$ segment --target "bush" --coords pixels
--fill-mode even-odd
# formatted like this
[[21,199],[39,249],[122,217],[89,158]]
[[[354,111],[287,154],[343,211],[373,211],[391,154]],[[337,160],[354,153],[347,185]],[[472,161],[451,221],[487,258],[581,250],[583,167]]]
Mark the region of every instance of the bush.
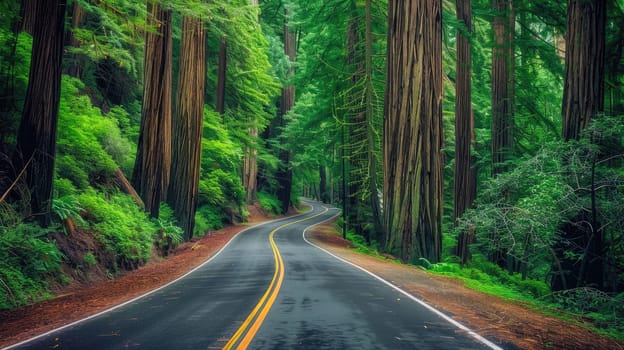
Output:
[[49,297],[47,280],[53,276],[58,276],[63,256],[54,243],[48,240],[46,236],[50,231],[33,224],[20,224],[13,227],[0,227],[0,309],[10,309]]
[[[104,116],[99,108],[93,106],[88,96],[81,96],[80,92],[85,88],[81,81],[67,76],[63,76],[61,97],[59,111],[57,147],[57,160],[56,169],[58,177],[68,179],[79,189],[85,189],[99,179],[111,177],[114,171],[120,167],[126,171],[130,170],[132,166],[135,146],[122,135],[116,119]],[[122,114],[117,108],[112,116],[118,116]]]
[[158,227],[134,202],[132,198],[124,194],[112,194],[109,199],[91,189],[80,195],[78,199],[90,217],[90,228],[97,232],[97,238],[104,244],[107,249],[117,257],[117,264],[123,268],[132,269],[148,261]]
[[215,230],[219,229],[223,227],[225,218],[219,206],[205,205],[196,210],[195,219],[194,236],[203,236],[207,231],[211,230]]
[[260,205],[264,210],[275,215],[278,215],[282,213],[281,203],[275,195],[270,194],[263,191],[257,192],[257,198]]
[[155,224],[158,229],[154,239],[156,246],[160,249],[162,254],[166,255],[184,240],[183,236],[184,230],[176,225],[177,221],[174,217],[173,211],[166,203],[162,203],[160,207],[159,218],[153,219]]

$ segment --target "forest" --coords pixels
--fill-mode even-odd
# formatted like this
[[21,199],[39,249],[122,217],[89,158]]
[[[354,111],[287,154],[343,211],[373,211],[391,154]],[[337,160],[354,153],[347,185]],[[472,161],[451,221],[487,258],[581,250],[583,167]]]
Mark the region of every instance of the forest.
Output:
[[177,245],[248,217],[247,205],[255,203],[277,216],[298,208],[302,195],[342,208],[336,229],[368,254],[389,257],[437,274],[453,276],[482,291],[583,317],[597,330],[621,341],[624,331],[624,0],[529,1],[525,0],[338,0],[316,1],[288,0],[8,0],[0,2],[0,310],[16,308],[52,297],[53,286],[67,284],[72,279],[86,279],[96,267],[112,278],[172,252]]

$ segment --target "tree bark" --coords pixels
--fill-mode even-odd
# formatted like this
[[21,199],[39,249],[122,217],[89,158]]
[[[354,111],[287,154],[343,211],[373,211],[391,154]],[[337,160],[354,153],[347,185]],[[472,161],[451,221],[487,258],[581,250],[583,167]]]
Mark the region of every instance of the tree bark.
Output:
[[[455,118],[455,163],[454,186],[454,221],[462,216],[466,210],[472,206],[476,196],[476,174],[472,163],[471,148],[473,141],[473,131],[474,127],[471,104],[471,47],[468,35],[472,34],[471,15],[471,0],[456,0],[457,18],[464,26],[465,32],[457,30],[456,93]],[[456,251],[463,265],[470,259],[469,246],[474,240],[474,232],[460,232]]]
[[582,130],[587,126],[592,118],[604,109],[604,73],[605,49],[606,0],[568,0],[565,64],[565,72],[563,106],[562,105],[563,120],[562,135],[565,140],[578,139]]
[[206,70],[205,47],[205,32],[203,23],[201,19],[183,16],[182,33],[180,52],[180,64],[178,82],[177,103],[172,122],[173,130],[172,138],[173,152],[171,171],[171,180],[167,199],[173,210],[179,225],[184,231],[184,238],[187,242],[193,235],[197,203],[201,161],[201,150],[202,142],[204,95]]
[[14,169],[19,172],[31,161],[25,175],[31,197],[30,202],[32,212],[43,226],[49,225],[51,221],[51,205],[59,103],[61,89],[60,85],[61,81],[64,34],[64,24],[66,4],[65,0],[39,0],[34,2],[33,35],[32,54],[29,79],[13,162]]
[[[281,162],[276,175],[279,185],[278,197],[282,206],[282,211],[285,215],[290,206],[290,199],[292,187],[292,170],[290,166],[291,151],[283,149],[279,152],[279,157]],[[284,126],[284,117],[294,105],[295,97],[295,85],[290,85],[282,88],[282,92],[280,118],[282,118],[282,126]],[[289,57],[290,62],[294,62],[296,57],[296,37],[287,24],[284,24],[284,52]],[[294,70],[292,67],[289,72],[289,76],[294,75]]]
[[246,201],[251,204],[256,197],[257,187],[257,175],[258,171],[257,162],[257,150],[255,144],[258,137],[258,129],[255,127],[250,127],[248,131],[251,141],[251,145],[246,145],[243,156],[242,179],[243,185],[246,191]]
[[[246,199],[247,203],[251,203],[256,199],[258,167],[257,162],[257,148],[256,144],[258,136],[258,129],[255,125],[255,117],[249,117],[251,126],[248,128],[248,132],[250,139],[250,143],[245,146],[243,157],[242,176],[242,182],[246,192]],[[258,4],[258,0],[250,0],[249,4],[257,10]]]
[[222,36],[220,41],[218,70],[217,77],[217,83],[216,110],[220,115],[224,115],[225,105],[225,88],[226,84],[227,64],[227,44],[226,37]]
[[492,50],[492,143],[492,176],[507,171],[509,167],[505,164],[510,158],[513,153],[514,105],[514,82],[513,77],[514,47],[513,43],[515,19],[512,0],[493,0],[493,7],[495,14],[493,21],[494,43]]
[[443,168],[442,91],[442,65],[441,0],[389,0],[387,67],[387,78],[384,131],[384,224],[386,237],[385,250],[397,255],[404,261],[418,262],[421,257],[433,263],[440,261],[442,234]]
[[327,188],[327,174],[325,166],[321,165],[319,165],[319,184],[320,200],[324,203],[329,203],[330,200]]
[[[67,43],[73,47],[77,48],[80,47],[80,42],[74,37],[73,30],[80,28],[84,22],[86,13],[84,9],[77,0],[75,1],[72,8],[71,19],[71,25],[72,31],[69,31],[68,34]],[[68,57],[69,62],[70,63],[66,64],[67,68],[67,74],[73,77],[82,78],[83,62],[83,56],[80,54],[69,54]]]
[[374,102],[373,67],[373,53],[372,46],[373,42],[372,31],[372,15],[371,0],[366,0],[365,7],[365,21],[366,25],[365,32],[365,77],[366,81],[365,92],[365,110],[366,122],[368,177],[368,182],[369,202],[371,210],[375,238],[379,241],[384,241],[381,208],[378,193],[378,185],[379,181],[378,174],[378,148],[376,140],[377,131],[375,128]]
[[[40,8],[39,4],[40,0],[21,0],[20,14],[21,20],[21,30],[22,30],[34,36],[38,20],[36,11]],[[52,13],[47,13],[47,15],[52,15]],[[66,0],[64,3],[66,4]],[[56,1],[53,2],[56,3]]]
[[172,11],[162,9],[158,3],[148,2],[148,13],[147,24],[153,26],[157,32],[146,32],[144,67],[144,91],[141,124],[137,152],[132,181],[133,185],[144,201],[146,211],[150,213],[152,217],[158,217],[160,202],[165,199],[169,182],[171,163],[171,128],[172,110],[171,106],[172,66]]
[[141,209],[145,209],[145,205],[139,195],[123,173],[121,169],[117,168],[114,173],[115,178],[117,184],[123,192],[131,196],[135,202]]

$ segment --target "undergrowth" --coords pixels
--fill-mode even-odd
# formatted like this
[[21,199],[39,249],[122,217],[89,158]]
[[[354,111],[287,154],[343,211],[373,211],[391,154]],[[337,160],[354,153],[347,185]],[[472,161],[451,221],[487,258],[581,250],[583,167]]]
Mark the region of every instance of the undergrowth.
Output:
[[42,228],[35,224],[28,224],[22,223],[15,226],[0,226],[0,309],[10,309],[50,297],[48,290],[48,280],[59,275],[61,263],[63,257],[53,241],[49,240],[47,236],[52,230]]
[[[475,254],[468,265],[461,267],[456,257],[449,257],[444,262],[432,264],[424,258],[416,267],[438,275],[459,279],[465,282],[465,286],[471,289],[500,297],[509,301],[521,301],[539,312],[578,323],[584,327],[588,327],[599,333],[618,340],[624,340],[624,292],[617,295],[611,295],[592,288],[578,288],[556,293],[552,293],[546,282],[532,279],[523,279],[519,273],[510,274],[481,255]],[[380,254],[378,243],[374,241],[369,245],[364,237],[348,231],[346,237],[354,246],[356,251],[368,255],[388,260],[388,257]],[[340,224],[335,231],[339,232]],[[579,318],[586,322],[578,322]],[[591,321],[590,327],[586,321]],[[400,260],[391,260],[398,263]]]
[[89,221],[88,228],[95,232],[96,236],[117,259],[117,266],[111,268],[133,269],[146,262],[150,257],[151,249],[159,229],[157,224],[133,202],[132,198],[124,194],[118,193],[111,194],[107,198],[102,194],[92,190],[88,190],[78,196],[80,202],[89,215]]
[[263,191],[257,192],[257,198],[260,205],[264,210],[274,215],[279,215],[281,212],[281,204],[275,195],[270,194]]

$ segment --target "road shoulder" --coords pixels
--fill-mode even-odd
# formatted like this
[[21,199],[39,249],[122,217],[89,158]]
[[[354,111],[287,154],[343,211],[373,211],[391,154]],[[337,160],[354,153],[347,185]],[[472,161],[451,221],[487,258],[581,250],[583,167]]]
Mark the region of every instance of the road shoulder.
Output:
[[306,236],[311,242],[350,262],[355,264],[377,275],[444,312],[459,322],[467,326],[482,336],[502,344],[508,344],[521,349],[623,349],[624,345],[585,329],[575,324],[542,314],[533,310],[529,306],[511,302],[466,288],[463,281],[446,277],[433,275],[420,269],[373,257],[359,253],[353,249],[349,242],[344,241],[336,232],[334,223],[329,222],[310,229]]

